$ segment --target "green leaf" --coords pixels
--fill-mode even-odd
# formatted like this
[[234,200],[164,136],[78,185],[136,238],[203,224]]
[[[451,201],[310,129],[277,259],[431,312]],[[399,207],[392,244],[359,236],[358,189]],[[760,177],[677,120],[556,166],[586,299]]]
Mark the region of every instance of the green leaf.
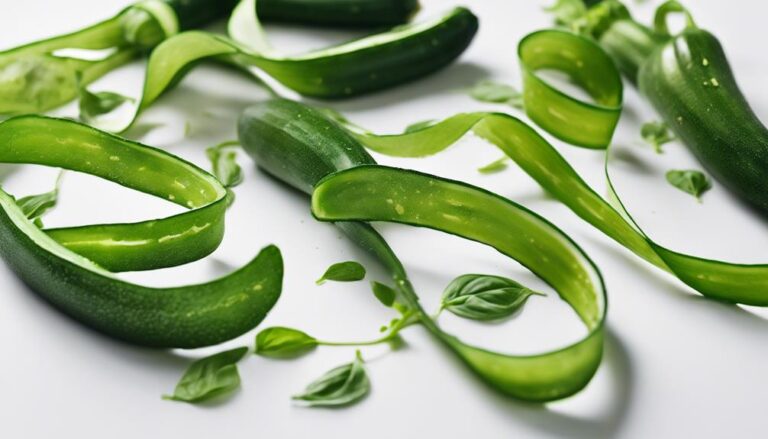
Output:
[[494,173],[499,172],[507,168],[507,162],[509,159],[509,157],[505,156],[477,169],[482,174],[490,174]]
[[86,123],[91,123],[99,116],[110,113],[123,104],[127,102],[134,102],[133,98],[128,97],[112,92],[102,92],[92,93],[86,87],[81,86],[79,90],[80,98],[79,102],[80,120]]
[[696,197],[699,202],[702,194],[711,189],[712,184],[706,175],[699,171],[693,170],[671,170],[666,173],[666,178],[669,183],[679,189]]
[[523,108],[523,95],[514,87],[488,80],[484,80],[479,82],[470,90],[470,94],[474,99],[482,102],[507,104],[516,108]]
[[316,339],[301,331],[295,329],[282,327],[273,327],[262,330],[256,337],[255,353],[263,356],[281,358],[286,358],[300,355],[314,348],[319,344]]
[[662,146],[664,144],[673,141],[675,138],[670,132],[668,125],[664,122],[649,122],[642,125],[641,131],[641,135],[644,141],[653,146],[657,153],[663,153]]
[[396,291],[390,287],[378,282],[374,281],[371,282],[372,290],[376,298],[383,304],[388,307],[392,307],[396,299],[397,295]]
[[231,392],[240,386],[240,378],[236,363],[244,357],[248,349],[244,347],[223,352],[198,360],[191,364],[175,388],[173,395],[164,395],[162,399],[194,403],[205,401]]
[[64,171],[61,171],[57,179],[55,188],[52,191],[41,194],[23,197],[17,200],[17,204],[27,218],[34,222],[39,229],[43,227],[41,217],[57,205],[59,190]]
[[227,141],[206,149],[206,153],[212,165],[212,172],[226,188],[230,188],[235,187],[243,182],[243,176],[242,169],[237,162],[237,153],[229,149],[239,145],[239,141]]
[[580,19],[585,16],[587,12],[587,8],[582,0],[557,0],[556,3],[549,7],[544,8],[544,10],[553,14],[555,18],[556,23],[562,25],[568,25]]
[[458,277],[451,282],[444,291],[441,307],[458,316],[474,320],[496,320],[508,317],[521,308],[531,295],[544,295],[533,291],[510,279],[498,276],[474,274],[466,274]]
[[347,261],[334,264],[329,267],[320,279],[315,282],[319,285],[329,280],[334,281],[345,282],[358,281],[364,279],[366,272],[365,268],[359,263],[352,261]]
[[316,406],[333,407],[349,405],[360,400],[370,392],[370,383],[365,370],[362,359],[358,350],[354,362],[332,369],[306,387],[304,393],[291,397],[295,400],[305,402],[307,406]]
[[409,125],[405,128],[404,133],[410,133],[422,130],[431,126],[437,122],[431,119],[430,120],[426,120],[414,123]]

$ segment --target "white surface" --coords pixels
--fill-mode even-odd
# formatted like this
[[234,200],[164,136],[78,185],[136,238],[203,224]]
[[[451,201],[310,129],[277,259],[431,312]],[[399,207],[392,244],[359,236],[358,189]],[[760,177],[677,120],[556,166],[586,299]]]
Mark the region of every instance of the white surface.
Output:
[[[494,176],[480,176],[474,169],[500,156],[498,151],[471,137],[445,153],[425,160],[380,160],[475,183],[523,203],[555,222],[585,248],[603,271],[609,290],[608,340],[604,362],[592,383],[576,397],[542,407],[515,402],[489,390],[420,328],[406,330],[407,349],[391,353],[379,348],[366,350],[374,392],[363,403],[344,410],[313,410],[293,406],[288,397],[328,368],[352,359],[352,350],[324,348],[296,361],[275,361],[254,357],[240,364],[243,389],[225,403],[201,407],[161,401],[160,394],[170,392],[190,359],[222,348],[193,352],[159,352],[126,345],[101,336],[69,319],[27,290],[4,265],[0,265],[0,284],[3,290],[0,312],[0,438],[156,438],[442,437],[446,438],[559,437],[766,437],[765,413],[768,324],[766,311],[727,306],[700,298],[676,280],[643,263],[553,201],[516,167]],[[212,257],[185,267],[125,276],[151,285],[170,285],[207,280],[241,265],[269,242],[282,248],[287,267],[283,297],[261,327],[280,325],[298,327],[322,339],[342,340],[371,338],[393,314],[376,303],[365,283],[314,285],[314,279],[332,262],[348,259],[368,260],[332,227],[312,221],[306,199],[269,180],[243,156],[246,179],[229,214],[226,241]],[[701,205],[662,181],[666,168],[699,167],[679,144],[666,145],[667,154],[658,157],[639,141],[639,124],[656,117],[632,89],[627,89],[625,115],[614,142],[622,149],[613,171],[620,194],[651,236],[678,250],[743,262],[768,261],[766,222],[752,217],[717,185]],[[355,121],[376,131],[398,131],[412,122],[494,107],[472,102],[461,89],[489,76],[516,84],[519,78],[514,46],[524,34],[550,24],[538,1],[476,0],[470,5],[483,21],[476,41],[456,65],[427,79],[383,93],[333,104]],[[205,166],[204,146],[235,137],[234,120],[241,109],[266,95],[253,83],[212,67],[201,67],[151,109],[129,135]],[[435,232],[390,226],[381,228],[406,265],[425,303],[434,307],[443,287],[456,275],[474,271],[505,275],[538,286],[531,276],[492,251]],[[726,48],[741,84],[763,120],[768,120],[764,17],[768,9],[761,1],[732,0],[726,8],[717,2],[689,2],[700,25],[716,30]],[[483,328],[447,318],[442,322],[452,329],[460,326],[466,339],[511,352],[532,352],[556,347],[578,338],[584,331],[566,305],[551,297],[531,300],[522,314],[508,324]],[[174,207],[94,178],[70,173],[65,179],[60,207],[45,219],[49,226],[154,218],[176,211]],[[2,9],[0,40],[7,47],[106,18],[124,5],[122,0],[27,0]],[[349,38],[347,33],[268,26],[275,45],[293,52]],[[5,189],[20,195],[48,190],[56,176],[52,169],[1,167]],[[553,143],[601,194],[605,190],[601,153]],[[137,92],[143,74],[139,62],[102,80],[96,88]],[[423,15],[429,15],[456,2],[428,0]],[[251,344],[254,332],[226,345]],[[371,278],[383,279],[383,274],[370,262]],[[647,19],[652,5],[637,7]],[[148,123],[163,126],[147,132]]]

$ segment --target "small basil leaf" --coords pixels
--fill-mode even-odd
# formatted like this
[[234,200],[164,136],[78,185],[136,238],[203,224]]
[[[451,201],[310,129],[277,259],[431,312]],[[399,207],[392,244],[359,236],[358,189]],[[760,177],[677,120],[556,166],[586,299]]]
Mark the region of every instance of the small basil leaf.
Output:
[[199,360],[191,364],[175,388],[173,395],[164,395],[163,399],[194,403],[205,401],[231,392],[240,386],[240,378],[236,363],[244,357],[248,349],[243,347],[219,353]]
[[499,172],[507,168],[507,162],[509,158],[505,156],[477,169],[482,174],[490,174],[494,173]]
[[256,337],[255,353],[259,355],[270,357],[284,358],[297,356],[307,352],[318,345],[318,341],[304,332],[294,329],[282,327],[273,327],[262,330]]
[[307,386],[304,393],[293,396],[292,399],[303,402],[308,406],[336,407],[348,405],[359,401],[370,392],[370,383],[358,350],[354,362],[330,370]]
[[697,200],[701,201],[701,195],[712,188],[712,184],[705,174],[699,171],[693,170],[671,170],[666,173],[666,178],[669,183],[679,189],[694,196]]
[[242,169],[237,162],[237,153],[227,149],[239,145],[238,141],[227,141],[207,149],[206,153],[212,165],[212,172],[226,188],[232,188],[242,183],[243,179]]
[[655,151],[658,153],[663,153],[662,145],[673,141],[675,138],[670,132],[668,125],[664,122],[649,122],[642,125],[641,130],[641,136],[645,142],[653,146]]
[[425,120],[423,121],[417,122],[409,125],[405,128],[404,133],[410,133],[424,129],[429,127],[435,124],[437,122],[434,120]]
[[387,307],[392,307],[396,299],[397,294],[395,290],[388,286],[375,281],[371,283],[373,293],[378,300]]
[[498,276],[473,274],[468,274],[457,277],[449,284],[444,292],[441,307],[458,316],[474,320],[496,320],[508,317],[521,308],[531,295],[544,295],[533,291],[510,279]]
[[134,102],[134,99],[112,92],[102,92],[92,93],[85,87],[80,87],[80,98],[79,102],[80,120],[86,123],[91,123],[99,116],[110,113],[123,104],[127,102]]
[[332,281],[346,282],[357,281],[364,279],[366,272],[365,268],[359,263],[352,261],[345,261],[347,262],[342,262],[331,265],[326,271],[321,278],[315,282],[319,285],[329,280]]
[[478,83],[470,90],[470,94],[474,99],[482,102],[507,104],[516,108],[523,108],[523,95],[514,87],[488,80],[483,80]]

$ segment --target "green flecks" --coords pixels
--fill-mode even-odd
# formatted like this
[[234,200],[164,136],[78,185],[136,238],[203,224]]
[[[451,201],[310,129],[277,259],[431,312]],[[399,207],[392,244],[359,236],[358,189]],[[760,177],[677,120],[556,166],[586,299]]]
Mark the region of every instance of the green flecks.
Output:
[[403,215],[405,212],[405,208],[399,203],[394,206],[395,210],[398,215]]
[[709,61],[705,56],[702,60],[702,66],[706,67],[709,66]]
[[719,87],[719,81],[715,78],[714,77],[710,79],[710,83],[715,87]]

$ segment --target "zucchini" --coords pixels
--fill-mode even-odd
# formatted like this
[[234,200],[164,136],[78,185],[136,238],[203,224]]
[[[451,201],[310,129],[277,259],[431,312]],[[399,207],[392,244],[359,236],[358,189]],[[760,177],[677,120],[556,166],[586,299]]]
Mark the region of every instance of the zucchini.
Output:
[[[679,139],[689,148],[711,175],[736,195],[758,209],[763,215],[768,214],[768,130],[755,114],[739,88],[723,48],[715,36],[696,26],[691,16],[677,1],[664,2],[657,10],[654,29],[634,21],[621,2],[610,0],[596,5],[588,12],[589,21],[595,24],[589,30],[596,40],[614,60],[627,78],[638,86],[641,93],[653,106]],[[667,14],[680,11],[686,15],[688,25],[678,35],[670,35],[666,23]]]
[[91,174],[183,206],[190,211],[163,219],[127,224],[91,225],[43,231],[26,217],[13,197],[0,189],[0,254],[17,276],[42,297],[75,319],[107,335],[140,345],[155,347],[193,348],[217,344],[241,335],[255,327],[275,304],[281,293],[283,264],[279,249],[269,246],[242,268],[213,282],[174,288],[148,288],[118,279],[112,272],[152,269],[178,265],[202,258],[217,248],[223,236],[228,192],[215,177],[189,163],[161,151],[120,138],[71,121],[33,116],[20,116],[0,123],[0,162],[37,164],[58,167]]
[[313,25],[343,27],[362,27],[391,26],[406,23],[415,15],[419,8],[419,0],[258,0],[257,5],[258,16],[265,21],[275,21]]

